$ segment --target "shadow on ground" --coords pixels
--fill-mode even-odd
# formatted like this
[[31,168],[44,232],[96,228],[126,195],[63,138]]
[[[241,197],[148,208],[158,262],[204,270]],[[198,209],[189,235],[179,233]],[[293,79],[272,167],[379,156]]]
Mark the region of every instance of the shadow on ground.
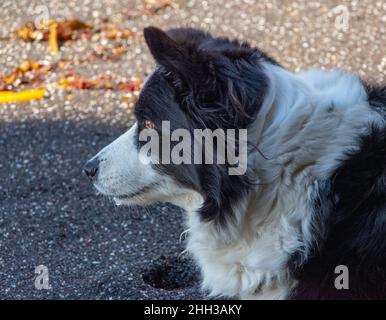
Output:
[[[179,208],[164,204],[146,209],[117,207],[109,200],[97,195],[81,171],[83,163],[98,150],[121,134],[126,128],[96,125],[91,122],[51,121],[28,121],[17,123],[0,123],[0,130],[0,246],[0,298],[26,298],[143,299],[147,298],[162,299],[180,299],[203,298],[198,288],[198,274],[190,259],[179,257],[184,244],[178,241],[183,228],[182,223],[183,213]],[[47,266],[49,273],[50,290],[36,290],[34,269],[39,265]]]

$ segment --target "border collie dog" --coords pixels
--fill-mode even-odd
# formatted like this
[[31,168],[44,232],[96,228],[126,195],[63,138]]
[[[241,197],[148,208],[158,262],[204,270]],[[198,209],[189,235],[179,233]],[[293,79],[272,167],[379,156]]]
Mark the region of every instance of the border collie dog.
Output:
[[[135,107],[136,122],[130,129],[87,162],[84,169],[98,191],[114,199],[117,204],[144,206],[159,202],[171,202],[186,210],[187,248],[199,266],[202,274],[202,288],[214,296],[250,299],[386,299],[386,86],[369,85],[355,75],[336,70],[331,71],[311,70],[293,74],[263,52],[245,43],[215,37],[203,31],[187,28],[172,29],[166,32],[154,27],[144,29],[145,40],[156,63],[156,68],[145,82]],[[138,152],[145,142],[139,140],[140,131],[149,128],[159,133],[163,121],[168,121],[173,129],[185,129],[192,133],[196,129],[247,129],[247,170],[241,175],[229,175],[229,164],[151,163],[142,162]],[[342,289],[336,286],[338,266],[347,269],[348,285]]]

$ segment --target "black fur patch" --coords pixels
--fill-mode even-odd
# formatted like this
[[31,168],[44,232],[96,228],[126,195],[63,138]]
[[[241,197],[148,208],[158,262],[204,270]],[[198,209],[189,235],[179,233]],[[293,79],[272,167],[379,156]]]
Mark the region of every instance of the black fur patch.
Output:
[[[360,151],[352,152],[327,182],[321,183],[322,186],[315,201],[315,217],[319,217],[316,229],[316,242],[310,258],[300,267],[296,262],[296,254],[291,262],[294,275],[300,282],[293,294],[292,299],[386,299],[386,128],[381,129],[374,126],[369,134],[360,138]],[[379,113],[384,114],[386,110],[386,87],[366,86],[369,97],[369,102]],[[349,290],[337,290],[334,285],[335,279],[338,275],[334,273],[335,267],[339,265],[346,265],[349,270]]]

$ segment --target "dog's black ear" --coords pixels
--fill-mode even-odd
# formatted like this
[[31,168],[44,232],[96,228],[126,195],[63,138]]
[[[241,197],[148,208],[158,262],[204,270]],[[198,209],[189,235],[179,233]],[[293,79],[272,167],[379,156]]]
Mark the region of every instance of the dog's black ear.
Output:
[[[179,40],[156,27],[148,27],[144,29],[144,37],[152,55],[158,64],[160,64],[168,70],[180,75],[188,83],[195,85],[201,85],[204,83],[214,79],[214,67],[211,56],[206,52],[197,49],[194,42],[189,36],[190,34],[186,29],[179,29],[179,35],[174,34]],[[214,84],[214,80],[210,83]]]
[[170,37],[167,33],[155,27],[148,27],[144,29],[144,34],[145,40],[149,48],[152,55],[157,62],[158,63],[168,69],[175,71],[181,72],[182,66],[186,64],[188,58],[188,54],[187,50]]

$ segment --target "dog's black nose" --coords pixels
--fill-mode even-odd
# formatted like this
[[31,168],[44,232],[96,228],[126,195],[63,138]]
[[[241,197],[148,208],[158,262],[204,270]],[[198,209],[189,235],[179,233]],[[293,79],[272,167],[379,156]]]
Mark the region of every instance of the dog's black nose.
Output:
[[84,171],[87,176],[91,179],[95,178],[96,175],[98,171],[99,163],[99,159],[96,157],[92,159],[88,161],[87,161],[83,168]]

